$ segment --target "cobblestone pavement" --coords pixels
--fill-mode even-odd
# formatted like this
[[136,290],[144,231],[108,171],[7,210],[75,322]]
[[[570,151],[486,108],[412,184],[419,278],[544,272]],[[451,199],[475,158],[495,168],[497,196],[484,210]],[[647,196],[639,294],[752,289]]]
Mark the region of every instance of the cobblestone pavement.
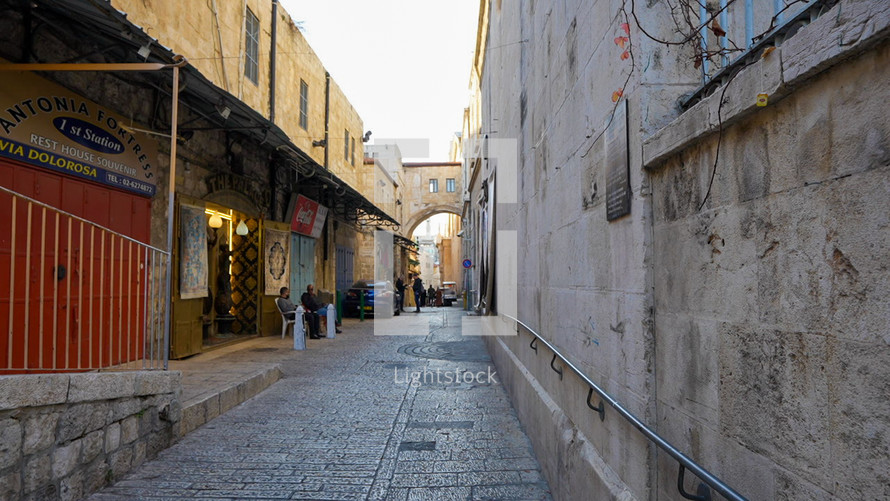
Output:
[[[281,362],[284,378],[259,395],[247,401],[184,437],[180,442],[89,499],[96,501],[127,499],[241,499],[398,500],[549,500],[550,493],[528,441],[479,337],[461,335],[462,312],[456,308],[430,308],[422,314],[407,313],[387,321],[345,321],[344,332],[332,340],[310,341],[308,352],[293,352]],[[414,335],[387,336],[373,335],[376,327]],[[420,380],[411,385],[412,375]]]

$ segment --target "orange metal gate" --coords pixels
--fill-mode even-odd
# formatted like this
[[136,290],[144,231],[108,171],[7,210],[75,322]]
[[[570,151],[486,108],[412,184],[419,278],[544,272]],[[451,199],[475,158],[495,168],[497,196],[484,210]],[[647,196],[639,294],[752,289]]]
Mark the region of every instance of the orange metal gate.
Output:
[[148,348],[144,334],[148,311],[155,305],[149,305],[151,277],[159,273],[156,251],[139,242],[148,242],[150,233],[150,200],[34,168],[0,161],[0,184],[23,197],[0,190],[0,333],[0,367],[2,373],[75,371],[108,367],[143,359]]

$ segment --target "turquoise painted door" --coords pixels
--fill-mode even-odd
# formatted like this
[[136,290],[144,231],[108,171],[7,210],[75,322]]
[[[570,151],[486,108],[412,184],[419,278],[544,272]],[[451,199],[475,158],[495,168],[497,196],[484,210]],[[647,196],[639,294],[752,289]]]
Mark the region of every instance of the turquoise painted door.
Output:
[[291,296],[292,300],[299,299],[300,295],[305,291],[308,284],[314,283],[315,259],[315,240],[292,232],[291,251],[291,269],[290,282]]
[[354,250],[348,247],[338,245],[336,248],[336,286],[337,290],[345,293],[351,286],[354,281]]

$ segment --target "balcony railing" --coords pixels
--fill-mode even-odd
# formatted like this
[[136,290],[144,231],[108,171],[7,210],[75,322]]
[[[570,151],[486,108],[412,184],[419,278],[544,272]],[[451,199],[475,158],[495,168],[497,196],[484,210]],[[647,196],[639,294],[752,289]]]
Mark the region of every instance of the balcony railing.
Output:
[[167,369],[169,337],[165,335],[164,320],[169,311],[166,295],[166,268],[170,263],[169,253],[0,186],[0,327],[7,331],[0,338],[0,374],[68,372],[98,370]]

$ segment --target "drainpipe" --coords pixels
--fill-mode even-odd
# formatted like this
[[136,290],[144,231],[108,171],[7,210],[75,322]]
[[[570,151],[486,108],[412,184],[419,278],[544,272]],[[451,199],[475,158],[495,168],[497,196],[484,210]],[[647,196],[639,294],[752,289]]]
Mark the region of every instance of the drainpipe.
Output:
[[278,0],[272,0],[272,13],[271,36],[270,61],[270,88],[269,93],[270,104],[269,121],[273,123],[275,122],[275,98],[276,76],[276,56],[277,34],[277,20]]
[[330,109],[330,75],[326,70],[325,77],[325,113],[324,136],[324,168],[329,170],[329,131]]
[[224,55],[223,43],[221,37],[221,32],[217,4],[216,0],[212,0],[212,9],[214,16],[215,24],[216,28],[217,42],[219,46],[220,58],[220,67],[222,72],[224,87],[227,92],[229,92],[229,84],[226,71],[225,61],[226,59]]

